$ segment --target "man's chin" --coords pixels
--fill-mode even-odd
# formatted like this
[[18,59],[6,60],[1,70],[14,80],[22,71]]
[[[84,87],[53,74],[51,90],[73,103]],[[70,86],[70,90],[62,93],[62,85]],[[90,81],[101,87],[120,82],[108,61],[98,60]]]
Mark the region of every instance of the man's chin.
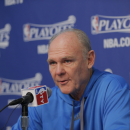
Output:
[[69,94],[72,93],[68,90],[66,90],[60,89],[63,94]]

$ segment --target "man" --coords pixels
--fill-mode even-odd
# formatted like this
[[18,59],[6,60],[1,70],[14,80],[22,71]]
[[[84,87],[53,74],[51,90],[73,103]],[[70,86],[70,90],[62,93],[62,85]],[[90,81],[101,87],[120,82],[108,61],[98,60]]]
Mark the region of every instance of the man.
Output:
[[[80,30],[76,29],[68,29],[52,37],[49,44],[48,58],[49,68],[51,74],[54,81],[57,86],[52,89],[52,95],[49,99],[49,104],[48,104],[34,108],[29,108],[29,126],[28,130],[130,130],[130,89],[127,83],[122,77],[111,74],[107,72],[102,72],[94,68],[93,67],[95,59],[95,52],[91,48],[90,42],[88,38],[85,33]],[[21,130],[20,117],[18,121],[12,129],[13,130]]]

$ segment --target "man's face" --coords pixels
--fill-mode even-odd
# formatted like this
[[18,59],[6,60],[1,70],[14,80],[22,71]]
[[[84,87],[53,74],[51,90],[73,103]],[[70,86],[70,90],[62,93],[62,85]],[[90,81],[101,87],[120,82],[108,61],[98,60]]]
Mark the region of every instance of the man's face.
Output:
[[89,80],[90,76],[88,65],[88,60],[83,58],[83,54],[82,50],[81,45],[78,40],[76,35],[72,32],[68,32],[61,34],[53,40],[51,44],[50,45],[48,53],[48,57],[49,69],[53,79],[56,85],[58,86],[62,93],[67,94],[76,95],[77,93],[81,93],[85,88]]

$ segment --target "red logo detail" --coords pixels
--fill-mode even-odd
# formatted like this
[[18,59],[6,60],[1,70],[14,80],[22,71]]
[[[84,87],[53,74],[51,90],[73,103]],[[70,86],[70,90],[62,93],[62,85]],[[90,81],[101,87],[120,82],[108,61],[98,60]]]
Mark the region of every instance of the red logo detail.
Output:
[[98,17],[96,15],[95,19],[96,19],[95,23],[96,27],[96,31],[98,32]]
[[48,103],[47,91],[41,91],[40,93],[36,95],[37,100],[37,104],[40,105]]
[[29,34],[30,26],[29,25],[25,26],[27,27],[27,31],[28,33],[27,36],[29,40],[30,38],[30,32]]

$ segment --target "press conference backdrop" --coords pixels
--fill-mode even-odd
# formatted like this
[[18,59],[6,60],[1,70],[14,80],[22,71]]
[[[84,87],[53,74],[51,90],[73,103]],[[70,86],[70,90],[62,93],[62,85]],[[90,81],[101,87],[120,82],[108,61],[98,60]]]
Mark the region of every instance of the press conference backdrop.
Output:
[[[125,0],[111,0],[107,1],[83,0],[43,0],[0,0],[0,110],[11,101],[21,97],[21,88],[32,86],[41,85],[46,85],[52,87],[55,85],[52,79],[48,69],[47,57],[48,49],[48,42],[51,37],[58,32],[67,28],[77,28],[85,31],[90,39],[92,47],[96,54],[96,58],[94,66],[99,69],[108,71],[112,73],[120,75],[125,78],[128,83],[130,84],[130,20],[130,2]],[[18,118],[21,113],[21,105],[14,111],[7,125],[4,130],[10,130],[12,125],[16,122]],[[0,113],[0,129],[5,124],[10,114],[14,108],[15,107],[7,107],[4,111]]]

